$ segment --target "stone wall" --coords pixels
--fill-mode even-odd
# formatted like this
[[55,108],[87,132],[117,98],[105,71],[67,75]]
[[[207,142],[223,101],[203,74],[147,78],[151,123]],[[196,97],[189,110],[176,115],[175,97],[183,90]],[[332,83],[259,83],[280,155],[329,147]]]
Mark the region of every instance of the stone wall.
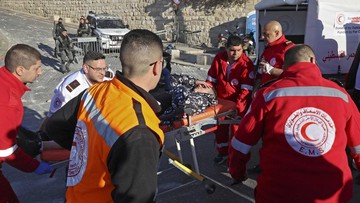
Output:
[[[183,42],[193,45],[200,45],[204,43],[208,46],[217,46],[217,35],[224,32],[225,29],[234,30],[236,25],[240,25],[243,31],[245,29],[245,24],[246,14],[254,9],[254,5],[260,0],[233,0],[233,4],[230,0],[181,0],[179,5],[174,4],[172,0],[61,0],[0,0],[0,7],[15,10],[40,16],[52,18],[56,15],[65,18],[70,18],[73,22],[77,22],[81,15],[85,16],[90,10],[100,14],[104,12],[121,17],[125,23],[129,25],[130,29],[139,28],[145,28],[154,31],[166,30],[165,34],[160,36],[165,40],[171,41],[175,37],[172,35],[177,34],[179,42]],[[191,33],[185,34],[183,30],[188,31],[202,31],[198,33]]]

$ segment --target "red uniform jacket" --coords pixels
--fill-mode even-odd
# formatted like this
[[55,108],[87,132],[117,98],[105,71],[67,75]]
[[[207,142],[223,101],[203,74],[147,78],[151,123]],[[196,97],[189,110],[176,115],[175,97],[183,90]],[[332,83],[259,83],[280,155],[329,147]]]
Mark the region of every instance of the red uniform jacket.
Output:
[[352,175],[349,168],[345,151],[346,145],[350,148],[357,167],[360,167],[360,115],[354,103],[345,90],[333,82],[323,78],[317,66],[311,63],[302,62],[291,66],[280,76],[279,80],[267,87],[261,89],[257,92],[247,115],[241,120],[238,132],[232,140],[229,152],[229,172],[236,179],[241,179],[245,173],[246,163],[249,158],[249,149],[261,139],[263,143],[260,152],[260,166],[263,172],[259,175],[256,193],[256,202],[274,202],[278,203],[287,202],[348,202],[352,195]]
[[[282,68],[284,61],[284,55],[287,50],[295,45],[290,41],[287,40],[283,34],[279,39],[273,42],[268,44],[265,49],[260,58],[260,60],[264,60],[269,63],[269,64],[275,68],[277,68],[282,69]],[[261,74],[261,84],[263,84],[270,80],[275,79],[275,77],[271,75],[267,74]]]
[[0,138],[0,164],[5,161],[12,166],[22,171],[27,172],[31,172],[35,170],[38,166],[40,162],[25,154],[16,144],[16,137],[17,133],[22,121],[24,111],[23,106],[21,99],[22,95],[27,91],[30,90],[13,75],[3,66],[0,70]]
[[207,81],[213,85],[217,92],[217,96],[222,99],[230,100],[231,101],[236,102],[238,111],[240,116],[243,116],[246,112],[251,100],[251,91],[253,90],[254,76],[254,66],[251,60],[243,53],[235,64],[233,64],[227,78],[227,67],[229,66],[227,52],[222,52],[216,55],[208,72]]

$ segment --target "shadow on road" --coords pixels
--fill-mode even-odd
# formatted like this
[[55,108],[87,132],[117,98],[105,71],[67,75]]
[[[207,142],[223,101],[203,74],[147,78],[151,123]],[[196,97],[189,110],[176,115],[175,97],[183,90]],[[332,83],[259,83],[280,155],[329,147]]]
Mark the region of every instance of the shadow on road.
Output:
[[59,60],[61,60],[51,57],[47,57],[49,56],[53,56],[53,48],[47,45],[42,43],[38,43],[38,46],[39,50],[40,50],[47,53],[46,56],[43,53],[42,60],[43,65],[51,67],[55,70],[59,72],[61,72],[60,70],[61,64]]
[[38,43],[38,48],[42,51],[46,52],[50,55],[51,55],[55,54],[53,52],[53,48],[47,45],[42,43]]

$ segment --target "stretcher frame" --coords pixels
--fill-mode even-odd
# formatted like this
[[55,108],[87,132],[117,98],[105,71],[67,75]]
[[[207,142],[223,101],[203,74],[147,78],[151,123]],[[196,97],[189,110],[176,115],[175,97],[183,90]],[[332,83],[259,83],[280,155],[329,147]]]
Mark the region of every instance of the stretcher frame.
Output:
[[[169,163],[174,166],[182,172],[191,177],[197,180],[205,183],[205,188],[207,192],[211,194],[215,191],[215,184],[209,184],[204,176],[200,172],[196,151],[195,143],[194,142],[194,138],[213,132],[218,128],[218,125],[227,124],[237,124],[241,121],[236,117],[237,113],[235,103],[228,101],[223,100],[219,100],[220,105],[226,106],[225,111],[221,111],[217,106],[211,107],[204,113],[211,116],[199,120],[195,119],[192,119],[192,116],[188,115],[179,122],[186,125],[179,127],[178,122],[175,126],[175,128],[164,129],[165,133],[165,141],[164,148],[172,147],[175,143],[176,147],[178,156],[164,149],[164,153],[168,156]],[[195,172],[188,167],[184,165],[182,151],[181,146],[181,142],[189,141],[191,150],[191,154],[194,166]]]

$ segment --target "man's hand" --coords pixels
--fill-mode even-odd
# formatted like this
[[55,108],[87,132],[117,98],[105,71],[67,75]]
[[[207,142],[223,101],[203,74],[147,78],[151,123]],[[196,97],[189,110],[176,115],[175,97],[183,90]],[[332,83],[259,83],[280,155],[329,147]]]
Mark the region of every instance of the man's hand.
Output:
[[271,71],[274,67],[270,65],[270,64],[265,61],[261,61],[259,64],[259,71],[261,71],[261,73],[265,73],[271,75]]
[[35,173],[39,175],[41,175],[45,174],[50,173],[54,170],[53,166],[45,162],[41,162],[40,164],[34,172]]
[[216,95],[216,93],[213,87],[213,86],[208,83],[204,81],[197,81],[195,82],[196,86],[194,89],[195,92],[207,93],[209,94]]

